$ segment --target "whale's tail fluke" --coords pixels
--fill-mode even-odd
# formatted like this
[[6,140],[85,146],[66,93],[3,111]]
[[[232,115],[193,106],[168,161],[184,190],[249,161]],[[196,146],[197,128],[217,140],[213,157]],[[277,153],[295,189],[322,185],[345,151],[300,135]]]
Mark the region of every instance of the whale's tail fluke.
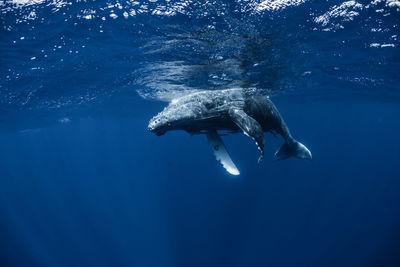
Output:
[[281,160],[286,159],[290,157],[295,157],[301,159],[310,160],[312,159],[312,155],[310,151],[301,143],[293,139],[294,140],[290,140],[290,142],[285,142],[275,154],[274,157],[275,160]]

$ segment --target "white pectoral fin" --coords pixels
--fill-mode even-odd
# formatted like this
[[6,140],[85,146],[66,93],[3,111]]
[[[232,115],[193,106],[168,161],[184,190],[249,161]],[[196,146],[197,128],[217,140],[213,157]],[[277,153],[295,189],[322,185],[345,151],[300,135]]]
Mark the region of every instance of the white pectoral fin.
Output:
[[239,175],[240,173],[236,166],[233,162],[222,140],[216,131],[208,131],[207,134],[208,143],[211,147],[213,151],[216,158],[229,173],[233,175]]

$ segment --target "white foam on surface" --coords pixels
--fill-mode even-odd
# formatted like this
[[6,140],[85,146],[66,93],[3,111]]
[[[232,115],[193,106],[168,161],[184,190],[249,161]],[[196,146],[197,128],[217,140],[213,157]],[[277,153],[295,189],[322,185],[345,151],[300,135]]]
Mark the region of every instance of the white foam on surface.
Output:
[[314,20],[315,22],[320,24],[323,26],[327,26],[333,18],[342,18],[342,20],[347,21],[353,20],[354,17],[359,15],[359,10],[363,9],[363,5],[355,1],[347,1],[342,3],[342,4],[338,6],[336,5],[334,6],[328,11],[322,15],[315,18]]
[[395,45],[393,44],[381,44],[381,48],[390,47],[395,47]]
[[255,11],[263,11],[265,10],[270,11],[274,11],[282,9],[293,6],[297,6],[304,3],[309,0],[265,0],[260,3],[256,5],[255,9],[257,10]]
[[400,8],[400,1],[398,0],[373,0],[371,3],[371,5],[376,5],[380,3],[384,3],[386,6],[391,7],[395,7]]
[[19,6],[27,6],[31,5],[40,4],[44,2],[46,0],[10,0],[5,2]]
[[396,47],[395,44],[391,43],[386,43],[382,44],[378,43],[372,43],[371,42],[370,47],[377,48],[386,48],[390,47],[392,48]]

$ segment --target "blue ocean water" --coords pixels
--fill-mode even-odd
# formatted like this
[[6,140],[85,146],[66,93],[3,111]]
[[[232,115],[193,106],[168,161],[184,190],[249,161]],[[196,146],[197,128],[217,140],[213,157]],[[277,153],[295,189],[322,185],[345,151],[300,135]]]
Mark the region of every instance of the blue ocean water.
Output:
[[[225,1],[161,0],[139,1],[2,0],[0,4],[0,266],[331,266],[400,266],[400,145],[398,141],[400,106],[400,2],[396,0],[320,0],[247,0]],[[147,131],[148,121],[175,98],[200,90],[216,90],[239,87],[252,89],[270,95],[295,137],[313,152],[313,161],[290,160],[274,162],[271,157],[283,142],[266,133],[266,150],[264,162],[257,164],[258,152],[252,140],[241,134],[223,136],[224,140],[242,175],[232,177],[217,163],[204,135],[191,136],[178,130],[159,137]]]

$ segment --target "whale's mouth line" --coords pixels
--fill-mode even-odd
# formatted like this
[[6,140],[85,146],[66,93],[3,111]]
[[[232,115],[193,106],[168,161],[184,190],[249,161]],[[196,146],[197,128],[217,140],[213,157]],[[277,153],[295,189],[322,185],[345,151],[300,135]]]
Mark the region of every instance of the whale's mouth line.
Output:
[[154,129],[149,128],[149,130],[158,136],[161,136],[165,134],[168,130],[167,130],[163,127],[159,127],[157,128],[152,128]]
[[167,132],[173,130],[178,129],[183,125],[184,121],[185,120],[179,120],[177,121],[170,121],[163,123],[158,124],[160,125],[151,126],[151,123],[149,123],[148,129],[152,132],[156,134],[158,136],[164,135]]

